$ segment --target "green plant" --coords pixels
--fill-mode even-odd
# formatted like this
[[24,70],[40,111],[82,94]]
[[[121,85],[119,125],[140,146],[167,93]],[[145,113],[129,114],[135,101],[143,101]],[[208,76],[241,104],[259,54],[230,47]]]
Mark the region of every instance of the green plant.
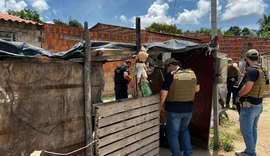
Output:
[[227,118],[224,116],[220,116],[220,125],[224,127],[229,127],[234,125],[237,123],[235,121],[231,121]]
[[[235,136],[231,134],[224,132],[219,132],[219,141],[218,143],[214,142],[213,137],[210,138],[209,147],[209,148],[214,149],[214,148],[223,149],[228,152],[229,152],[233,150],[234,150],[233,139],[234,141]],[[211,128],[210,133],[211,137],[213,135],[213,131]]]

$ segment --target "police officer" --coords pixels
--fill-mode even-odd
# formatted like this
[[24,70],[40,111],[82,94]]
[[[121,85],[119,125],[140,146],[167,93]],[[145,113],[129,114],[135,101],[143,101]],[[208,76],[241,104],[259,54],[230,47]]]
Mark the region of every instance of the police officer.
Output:
[[240,122],[240,129],[243,136],[246,147],[246,149],[242,151],[235,152],[236,155],[241,155],[241,153],[245,153],[249,156],[256,156],[256,152],[255,147],[256,149],[257,135],[257,127],[260,115],[263,110],[262,100],[263,102],[264,91],[266,83],[266,78],[264,74],[263,70],[259,64],[258,59],[259,61],[259,55],[258,51],[254,49],[251,49],[246,52],[245,56],[245,60],[248,67],[247,68],[243,81],[240,85],[241,88],[236,99],[238,103],[240,100],[240,106],[241,106],[239,122]]
[[129,60],[125,60],[124,64],[123,64],[120,66],[116,67],[116,69],[114,71],[114,75],[115,89],[115,96],[116,100],[127,98],[128,98],[128,84],[131,79],[130,75],[129,68],[131,65],[131,61]]
[[231,58],[228,58],[228,64],[227,81],[227,93],[226,102],[226,106],[227,108],[231,107],[229,105],[231,97],[232,94],[233,98],[233,105],[236,105],[236,101],[235,101],[237,94],[237,88],[235,88],[235,84],[236,85],[238,80],[238,76],[242,74],[241,73],[240,70],[235,62],[234,64]]
[[[200,89],[195,73],[191,70],[184,70],[179,67],[179,62],[173,58],[170,58],[165,61],[166,66],[167,64],[167,69],[168,73],[165,76],[165,80],[163,83],[162,89],[160,93],[160,108],[161,118],[166,121],[166,134],[168,141],[169,147],[171,151],[173,156],[179,156],[182,151],[184,156],[192,156],[192,149],[190,140],[190,136],[188,126],[192,116],[192,108],[195,92],[198,92]],[[165,117],[165,109],[166,111],[166,120]]]

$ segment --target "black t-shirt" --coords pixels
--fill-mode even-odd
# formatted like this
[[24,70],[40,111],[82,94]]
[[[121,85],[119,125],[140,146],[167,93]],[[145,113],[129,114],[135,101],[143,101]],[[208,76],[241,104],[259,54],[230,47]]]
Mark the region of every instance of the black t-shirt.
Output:
[[[165,110],[169,112],[182,113],[188,113],[192,112],[193,102],[191,101],[187,102],[165,102]],[[173,79],[173,75],[169,73],[165,75],[165,81],[163,83],[162,90],[170,91],[169,90],[169,89],[172,83]]]
[[[259,76],[259,71],[254,67],[248,67],[246,73],[246,74],[244,78],[244,82],[250,81],[254,82],[258,80]],[[242,102],[247,100],[248,101],[252,104],[256,104],[254,105],[262,103],[263,98],[254,98],[249,96],[247,97],[243,97],[239,100],[241,101],[242,101]]]
[[129,75],[130,71],[129,73],[129,68],[125,65],[124,64],[122,65],[118,67],[117,66],[114,72],[115,72],[115,85],[126,85],[130,82],[124,78],[124,72],[127,72]]

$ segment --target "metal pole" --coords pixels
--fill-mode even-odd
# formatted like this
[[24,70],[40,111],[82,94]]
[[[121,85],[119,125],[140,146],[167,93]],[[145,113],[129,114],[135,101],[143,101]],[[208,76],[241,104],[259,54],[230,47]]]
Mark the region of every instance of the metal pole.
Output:
[[215,60],[214,65],[214,76],[213,95],[212,105],[213,107],[213,115],[214,133],[214,148],[218,148],[217,146],[219,142],[219,132],[218,134],[219,129],[218,110],[218,101],[217,84],[218,80],[217,73],[218,69],[217,64],[217,27],[217,1],[215,0],[211,0],[211,35],[213,52]]
[[[89,33],[88,27],[88,23],[86,22],[84,22],[84,33],[85,47],[85,51],[84,70],[84,87],[85,105],[85,125],[86,141],[86,145],[87,145],[93,141],[92,134],[93,130],[92,129],[92,113],[91,94],[91,47]],[[89,146],[86,150],[85,152],[86,156],[92,156],[93,154],[93,150],[92,146]]]

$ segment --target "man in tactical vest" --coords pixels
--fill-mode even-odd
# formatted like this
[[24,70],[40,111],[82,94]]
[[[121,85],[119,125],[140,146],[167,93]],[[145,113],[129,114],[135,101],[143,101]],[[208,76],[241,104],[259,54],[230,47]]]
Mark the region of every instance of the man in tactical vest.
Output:
[[[179,156],[182,152],[184,156],[192,156],[192,149],[190,140],[190,136],[188,126],[192,116],[192,109],[195,93],[199,91],[200,89],[195,73],[190,69],[181,69],[179,66],[179,62],[173,58],[170,58],[165,61],[165,63],[167,66],[167,74],[165,75],[165,79],[163,83],[162,89],[160,93],[160,108],[161,118],[165,121],[166,119],[166,133],[170,150],[171,150],[173,156]],[[166,113],[166,118],[164,117]]]
[[256,156],[256,152],[255,147],[256,149],[257,135],[257,128],[259,117],[263,110],[263,106],[262,104],[264,93],[266,83],[267,79],[264,74],[262,67],[258,64],[259,56],[258,50],[253,49],[249,49],[245,55],[245,59],[247,66],[246,72],[242,82],[241,81],[240,88],[241,88],[236,99],[238,103],[240,100],[240,106],[241,106],[239,122],[240,122],[240,129],[243,136],[246,147],[246,149],[242,151],[235,152],[236,155],[240,155],[245,152],[248,156]]
[[237,85],[238,80],[238,76],[242,74],[241,73],[240,70],[235,62],[234,64],[231,58],[228,58],[228,64],[227,81],[227,93],[226,102],[226,106],[227,108],[231,107],[229,105],[231,97],[232,94],[233,98],[233,105],[236,105],[235,98],[236,100],[237,92],[237,88],[235,88],[236,83]]
[[130,75],[129,68],[131,65],[131,64],[130,60],[125,60],[124,64],[123,64],[120,66],[116,67],[115,71],[114,69],[114,73],[115,91],[115,96],[116,100],[127,98],[128,98],[128,84],[131,79]]

